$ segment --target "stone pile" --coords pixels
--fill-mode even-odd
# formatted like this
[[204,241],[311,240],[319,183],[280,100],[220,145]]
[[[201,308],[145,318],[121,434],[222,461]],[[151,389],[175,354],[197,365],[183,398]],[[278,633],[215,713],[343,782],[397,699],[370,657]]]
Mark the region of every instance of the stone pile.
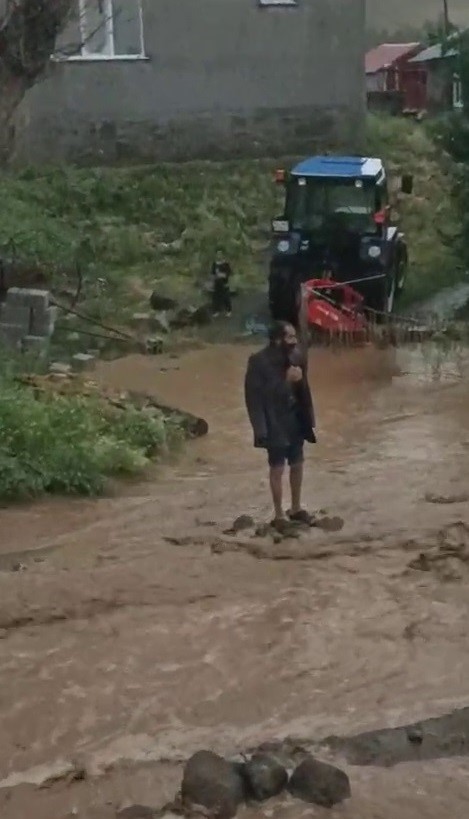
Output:
[[46,352],[51,338],[53,334],[57,317],[57,308],[51,304],[49,291],[14,287],[7,290],[6,299],[0,306],[0,344],[16,352],[28,352],[41,355]]
[[271,753],[258,752],[240,762],[230,761],[210,751],[202,750],[194,754],[187,762],[184,768],[181,790],[174,801],[158,809],[141,805],[131,805],[115,813],[116,819],[168,819],[204,817],[204,819],[233,819],[244,804],[256,805],[284,794],[307,803],[329,809],[352,797],[348,774],[335,766],[318,760],[308,754],[304,754],[302,760],[290,768],[290,764]]
[[198,751],[185,765],[181,792],[182,809],[186,815],[192,811],[202,811],[213,819],[232,819],[243,803],[261,802],[277,796],[286,791],[293,797],[308,803],[330,808],[351,797],[350,782],[345,772],[334,766],[307,755],[291,773],[273,754],[257,753],[244,762],[229,762],[211,751]]

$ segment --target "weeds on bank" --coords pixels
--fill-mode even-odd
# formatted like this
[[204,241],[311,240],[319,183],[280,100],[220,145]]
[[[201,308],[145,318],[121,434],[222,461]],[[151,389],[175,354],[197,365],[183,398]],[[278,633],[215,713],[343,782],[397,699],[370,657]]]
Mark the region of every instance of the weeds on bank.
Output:
[[165,418],[162,413],[140,411],[130,406],[121,409],[111,408],[95,397],[64,396],[51,393],[35,397],[34,390],[17,383],[9,371],[0,373],[0,500],[14,500],[37,496],[44,493],[94,495],[101,493],[105,488],[107,478],[111,476],[131,476],[139,473],[147,466],[149,459],[167,454],[185,435],[180,421],[176,418]]

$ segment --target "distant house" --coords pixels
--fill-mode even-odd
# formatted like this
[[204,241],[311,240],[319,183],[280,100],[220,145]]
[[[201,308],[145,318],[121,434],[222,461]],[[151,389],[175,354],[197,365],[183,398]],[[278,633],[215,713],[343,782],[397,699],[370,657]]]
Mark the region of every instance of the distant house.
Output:
[[411,59],[409,64],[425,74],[425,98],[422,102],[421,110],[437,112],[438,111],[463,109],[463,102],[461,81],[458,72],[458,63],[459,51],[456,42],[447,44],[446,48],[441,44],[437,44],[425,49]]
[[370,109],[386,110],[392,113],[412,112],[421,110],[422,101],[425,100],[425,72],[418,67],[411,64],[412,59],[422,50],[423,46],[418,43],[384,43],[370,50],[366,55],[365,62],[368,105]]

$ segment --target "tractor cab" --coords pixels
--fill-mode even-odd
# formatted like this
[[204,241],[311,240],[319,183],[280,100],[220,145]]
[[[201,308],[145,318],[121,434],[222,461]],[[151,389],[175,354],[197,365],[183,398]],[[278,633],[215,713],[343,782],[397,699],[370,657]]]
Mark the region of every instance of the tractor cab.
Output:
[[[383,162],[377,158],[318,156],[301,161],[289,172],[277,171],[276,181],[284,186],[285,192],[283,214],[272,221],[272,244],[269,287],[270,308],[273,317],[291,320],[297,313],[300,284],[313,279],[326,279],[351,285],[363,296],[366,305],[380,312],[389,312],[392,308],[395,295],[403,289],[407,259],[407,251],[403,235],[391,223],[391,212],[387,177]],[[400,185],[404,193],[412,192],[412,177],[405,177]]]

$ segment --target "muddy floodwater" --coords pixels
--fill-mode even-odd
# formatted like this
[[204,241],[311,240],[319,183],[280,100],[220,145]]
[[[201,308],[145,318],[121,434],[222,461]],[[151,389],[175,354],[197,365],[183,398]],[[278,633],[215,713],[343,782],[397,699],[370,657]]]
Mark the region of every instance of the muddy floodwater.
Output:
[[432,347],[386,350],[312,350],[310,366],[318,420],[319,445],[307,451],[305,505],[344,519],[341,532],[312,531],[298,539],[277,544],[249,533],[223,534],[240,513],[265,522],[271,514],[264,457],[253,449],[243,403],[242,377],[251,347],[209,346],[177,358],[134,357],[101,366],[97,378],[112,385],[146,391],[208,420],[210,435],[189,445],[177,463],[155,467],[143,482],[113,488],[111,496],[95,501],[56,500],[0,511],[0,812],[2,819],[61,819],[69,815],[104,818],[130,803],[163,806],[179,787],[182,761],[195,750],[206,747],[228,755],[292,737],[297,744],[319,743],[331,735],[343,738],[322,752],[340,761],[350,777],[353,797],[338,809],[327,811],[284,799],[240,814],[246,817],[342,817],[346,819],[437,819],[467,817],[469,804],[468,716],[449,719],[437,736],[430,726],[407,749],[403,733],[388,754],[347,751],[346,736],[437,718],[469,704],[469,356],[463,351],[440,352]]

